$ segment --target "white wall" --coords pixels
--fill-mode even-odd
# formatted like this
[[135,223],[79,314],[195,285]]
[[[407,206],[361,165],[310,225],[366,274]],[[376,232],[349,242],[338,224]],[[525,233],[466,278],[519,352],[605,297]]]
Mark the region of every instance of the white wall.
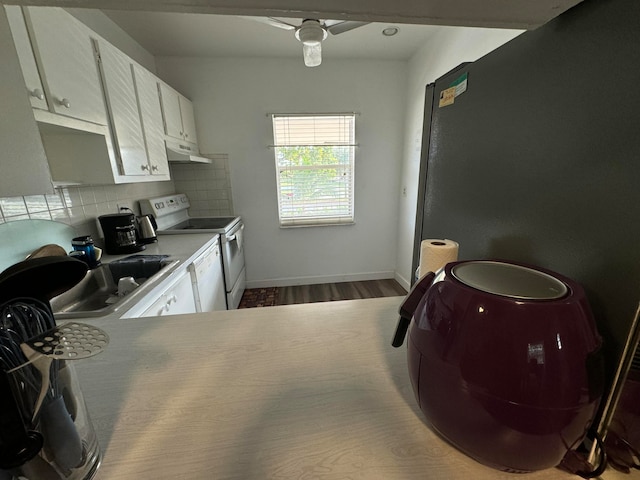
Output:
[[396,265],[396,278],[405,288],[409,288],[413,273],[411,272],[418,184],[422,136],[425,88],[427,84],[432,82],[462,62],[474,61],[520,34],[520,30],[502,30],[494,29],[445,27],[440,30],[410,59],[408,67],[407,100],[405,117],[404,150],[402,163],[401,186],[406,189],[406,195],[400,195],[399,203],[397,227],[398,235]]
[[[396,263],[396,233],[399,183],[401,168],[407,63],[402,61],[344,60],[327,60],[318,68],[305,68],[301,59],[212,59],[156,58],[158,75],[193,100],[201,150],[204,154],[229,153],[234,210],[246,221],[246,254],[248,283],[250,287],[302,284],[393,277]],[[357,149],[355,187],[355,225],[344,226],[280,229],[278,224],[274,152],[266,146],[273,143],[269,113],[314,112],[352,112],[360,113],[356,120]]]

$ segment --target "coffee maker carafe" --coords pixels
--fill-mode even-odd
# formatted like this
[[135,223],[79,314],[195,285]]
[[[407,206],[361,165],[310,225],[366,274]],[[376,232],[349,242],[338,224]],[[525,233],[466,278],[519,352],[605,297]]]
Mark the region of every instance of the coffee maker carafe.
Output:
[[145,245],[137,241],[135,221],[135,215],[132,213],[118,213],[105,215],[98,217],[104,236],[105,249],[108,254],[117,254],[134,253],[145,249]]

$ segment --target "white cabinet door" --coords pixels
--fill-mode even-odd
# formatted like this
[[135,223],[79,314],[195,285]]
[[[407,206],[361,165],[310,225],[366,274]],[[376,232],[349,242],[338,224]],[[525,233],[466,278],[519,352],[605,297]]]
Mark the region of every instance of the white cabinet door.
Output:
[[0,103],[2,111],[0,118],[0,197],[9,197],[36,194],[53,193],[53,186],[40,134],[36,125],[32,108],[24,92],[24,81],[17,52],[14,47],[8,21],[4,9],[0,8],[0,86]]
[[190,276],[186,270],[160,297],[139,317],[161,316],[168,315],[173,315],[189,313],[195,313],[196,309],[192,286]]
[[18,55],[22,72],[24,77],[26,87],[32,107],[41,109],[48,110],[48,105],[45,96],[44,91],[31,44],[21,7],[17,6],[5,6],[6,12],[13,37],[14,42]]
[[164,140],[164,131],[161,106],[158,88],[158,80],[152,73],[137,64],[132,64],[135,82],[147,152],[148,159],[152,175],[167,177],[170,175],[169,167]]
[[159,86],[165,130],[166,135],[178,139],[184,139],[180,106],[179,93],[164,83],[160,81]]
[[180,109],[182,121],[183,135],[185,140],[192,143],[197,144],[196,128],[194,114],[193,106],[192,102],[185,97],[181,95],[179,97]]
[[95,45],[99,53],[105,96],[111,121],[113,143],[119,158],[120,173],[124,175],[141,175],[150,174],[150,167],[148,163],[133,75],[130,59],[112,45],[102,40],[96,40]]
[[192,144],[197,144],[196,127],[195,123],[193,106],[192,102],[167,84],[160,82],[159,85],[164,122],[166,135],[178,139],[186,141]]
[[83,24],[60,8],[42,7],[28,7],[27,18],[31,23],[35,41],[34,48],[43,78],[43,82],[51,110],[55,113],[102,125],[107,125],[106,111],[96,62],[90,37],[91,31]]

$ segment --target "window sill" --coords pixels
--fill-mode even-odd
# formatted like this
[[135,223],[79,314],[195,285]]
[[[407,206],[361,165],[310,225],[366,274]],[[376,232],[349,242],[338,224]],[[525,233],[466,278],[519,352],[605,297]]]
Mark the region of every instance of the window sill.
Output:
[[301,224],[281,225],[278,226],[282,229],[295,229],[299,228],[320,227],[329,227],[344,226],[355,225],[355,220],[350,222],[346,222],[324,223],[317,223]]

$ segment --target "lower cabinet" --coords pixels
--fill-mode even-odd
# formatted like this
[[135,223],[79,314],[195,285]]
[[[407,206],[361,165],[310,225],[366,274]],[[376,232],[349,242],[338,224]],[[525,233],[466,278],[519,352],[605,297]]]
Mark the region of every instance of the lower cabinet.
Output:
[[157,300],[140,315],[136,317],[142,317],[159,316],[192,313],[196,313],[196,306],[189,272],[186,269],[171,285],[167,287]]

